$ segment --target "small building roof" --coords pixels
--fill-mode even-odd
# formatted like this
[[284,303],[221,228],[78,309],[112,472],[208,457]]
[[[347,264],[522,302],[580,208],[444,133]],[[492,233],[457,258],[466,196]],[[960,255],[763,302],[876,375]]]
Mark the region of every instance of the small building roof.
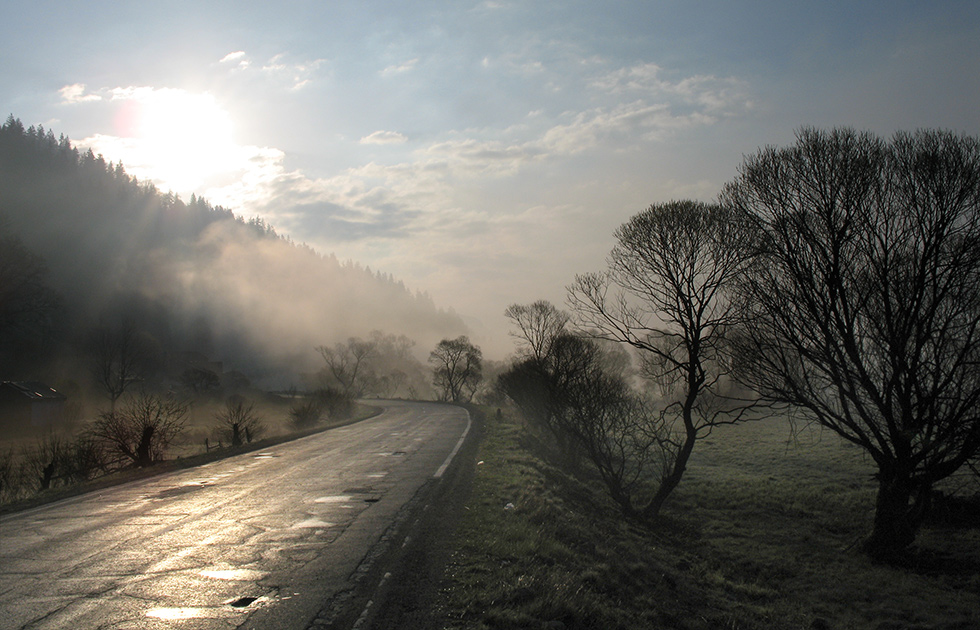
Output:
[[8,391],[17,393],[31,400],[66,400],[65,396],[54,389],[41,382],[31,381],[4,381],[0,386]]

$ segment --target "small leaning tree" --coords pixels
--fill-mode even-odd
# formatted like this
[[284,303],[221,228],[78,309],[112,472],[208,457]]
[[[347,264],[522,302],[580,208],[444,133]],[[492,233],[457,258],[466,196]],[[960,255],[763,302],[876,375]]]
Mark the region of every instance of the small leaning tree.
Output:
[[728,337],[739,317],[730,293],[751,259],[751,235],[740,215],[723,206],[692,201],[678,201],[652,206],[619,228],[615,233],[618,243],[610,254],[608,272],[579,275],[567,293],[576,323],[585,335],[627,344],[640,352],[646,375],[660,385],[667,402],[660,413],[660,421],[649,425],[657,428],[657,439],[648,441],[649,447],[667,449],[656,491],[645,505],[627,509],[647,518],[655,518],[681,480],[697,440],[709,434],[714,427],[743,420],[752,403],[728,400],[720,394],[729,383]]
[[845,128],[827,132],[804,128],[791,148],[768,148],[746,159],[736,180],[725,188],[721,202],[748,217],[758,236],[757,258],[741,287],[746,315],[744,334],[738,337],[739,376],[765,398],[794,406],[870,455],[877,468],[878,490],[873,527],[864,549],[873,557],[884,560],[900,554],[916,539],[931,488],[966,464],[980,450],[980,141],[938,130],[896,135],[891,142]]

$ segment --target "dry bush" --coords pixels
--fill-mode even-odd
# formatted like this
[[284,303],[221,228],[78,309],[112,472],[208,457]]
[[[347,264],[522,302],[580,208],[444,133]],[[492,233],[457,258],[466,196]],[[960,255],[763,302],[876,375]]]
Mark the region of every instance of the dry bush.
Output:
[[249,443],[261,437],[264,432],[265,427],[255,409],[255,403],[239,395],[233,395],[226,400],[224,408],[218,410],[214,413],[217,424],[216,431],[220,439],[226,440],[233,446],[240,446],[244,443]]
[[173,398],[153,395],[144,392],[135,396],[120,410],[103,412],[88,430],[88,436],[107,453],[108,460],[115,456],[118,462],[130,464],[141,467],[162,459],[168,447],[183,432],[188,405]]

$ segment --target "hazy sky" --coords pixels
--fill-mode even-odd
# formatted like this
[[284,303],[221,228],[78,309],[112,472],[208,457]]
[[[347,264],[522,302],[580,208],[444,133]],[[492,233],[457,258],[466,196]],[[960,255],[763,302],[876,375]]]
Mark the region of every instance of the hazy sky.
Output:
[[940,127],[980,136],[980,1],[935,1],[578,2],[490,1],[129,2],[9,0],[0,25],[0,110],[29,124],[41,124],[124,165],[130,173],[187,198],[192,191],[247,217],[260,215],[295,240],[392,274],[486,327],[485,350],[509,349],[502,312],[508,304],[544,298],[560,304],[575,273],[601,270],[616,227],[650,204],[684,197],[709,201],[734,174],[743,156],[763,146],[791,144],[799,126],[850,126],[887,135],[903,128]]

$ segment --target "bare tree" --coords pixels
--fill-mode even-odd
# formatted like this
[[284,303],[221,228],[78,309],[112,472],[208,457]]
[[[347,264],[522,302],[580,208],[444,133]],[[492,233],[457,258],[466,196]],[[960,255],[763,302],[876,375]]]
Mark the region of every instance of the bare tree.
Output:
[[517,329],[510,334],[517,340],[519,352],[523,355],[532,357],[540,360],[549,354],[551,345],[556,338],[565,332],[570,319],[567,313],[558,309],[547,300],[539,300],[529,305],[511,304],[505,311],[504,315],[513,322]]
[[428,381],[427,372],[424,365],[411,353],[415,342],[404,335],[387,334],[376,330],[370,333],[370,340],[374,345],[374,350],[368,358],[365,379],[365,392],[385,398],[394,397],[400,390],[409,388],[414,384],[423,384]]
[[[627,515],[643,518],[651,518],[657,515],[665,497],[665,483],[673,473],[676,459],[684,444],[675,439],[675,416],[658,412],[654,406],[636,393],[622,376],[609,373],[602,365],[601,354],[596,354],[594,359],[585,364],[585,369],[565,389],[567,397],[562,424],[595,468],[610,495]],[[595,340],[582,340],[594,346]]]
[[328,380],[337,383],[346,397],[357,398],[363,394],[363,386],[361,382],[368,359],[375,354],[376,343],[372,341],[366,341],[359,338],[351,337],[344,343],[336,343],[333,347],[319,346],[315,349],[322,355],[326,365]]
[[846,440],[865,449],[877,466],[878,490],[873,527],[864,549],[874,557],[887,558],[903,552],[916,538],[931,487],[963,466],[980,446],[980,141],[936,130],[897,134],[891,142],[845,128],[827,132],[804,128],[791,148],[769,148],[745,159],[738,178],[725,189],[722,202],[748,215],[760,236],[758,259],[743,286],[748,318],[738,352],[744,380],[769,399],[793,405]]
[[3,503],[16,497],[19,491],[17,480],[14,454],[13,449],[9,447],[0,451],[0,503]]
[[245,441],[249,443],[260,436],[264,428],[261,420],[255,410],[255,403],[238,395],[233,395],[226,400],[224,408],[214,413],[218,424],[218,430],[222,436],[229,440],[232,446],[241,446]]
[[681,425],[676,454],[660,479],[657,491],[640,513],[649,519],[658,515],[667,498],[680,482],[697,439],[709,434],[714,426],[742,421],[749,404],[721,405],[719,395],[728,380],[727,341],[738,314],[729,293],[750,259],[750,233],[740,216],[723,207],[688,200],[653,205],[616,230],[617,244],[610,255],[608,272],[578,276],[568,292],[568,302],[582,331],[595,337],[630,345],[641,352],[646,374],[658,383],[669,401],[662,412],[663,424],[672,424],[667,415],[675,414]]
[[71,443],[62,436],[49,431],[37,439],[34,447],[26,449],[24,453],[24,464],[30,472],[30,476],[36,481],[40,490],[47,490],[62,477],[70,466],[71,456]]
[[187,405],[172,398],[164,398],[146,393],[140,393],[130,399],[122,409],[103,412],[89,429],[88,436],[108,451],[115,454],[125,461],[139,467],[144,467],[162,458],[172,441],[183,431],[185,418],[188,410]]
[[93,340],[93,373],[99,385],[103,388],[110,400],[110,409],[115,409],[116,402],[131,386],[142,380],[143,371],[149,352],[146,344],[132,320],[124,319],[118,327],[103,326],[96,330]]
[[456,402],[467,402],[472,399],[482,377],[482,351],[470,342],[467,336],[461,336],[451,340],[446,339],[439,342],[434,350],[430,353],[429,362],[434,365],[433,372],[433,385],[440,394],[441,400]]
[[559,463],[576,472],[582,472],[581,461],[590,461],[610,495],[627,515],[641,518],[657,486],[650,483],[665,471],[665,463],[673,461],[679,446],[673,441],[670,418],[658,413],[633,390],[623,370],[609,359],[610,348],[603,348],[598,340],[562,332],[546,343],[548,350],[544,357],[525,356],[499,377],[500,387],[519,408],[532,425],[546,430],[546,434],[554,438]]
[[289,414],[292,427],[297,430],[303,430],[308,429],[318,424],[322,419],[327,410],[324,401],[315,394],[294,401],[290,408]]
[[577,470],[581,449],[570,429],[569,406],[572,402],[572,390],[597,364],[598,346],[568,331],[569,315],[545,300],[539,300],[529,305],[511,304],[504,313],[517,327],[510,334],[516,339],[518,360],[498,377],[498,386],[521,410],[526,421],[539,432],[546,443],[553,440],[559,461],[567,466]]

